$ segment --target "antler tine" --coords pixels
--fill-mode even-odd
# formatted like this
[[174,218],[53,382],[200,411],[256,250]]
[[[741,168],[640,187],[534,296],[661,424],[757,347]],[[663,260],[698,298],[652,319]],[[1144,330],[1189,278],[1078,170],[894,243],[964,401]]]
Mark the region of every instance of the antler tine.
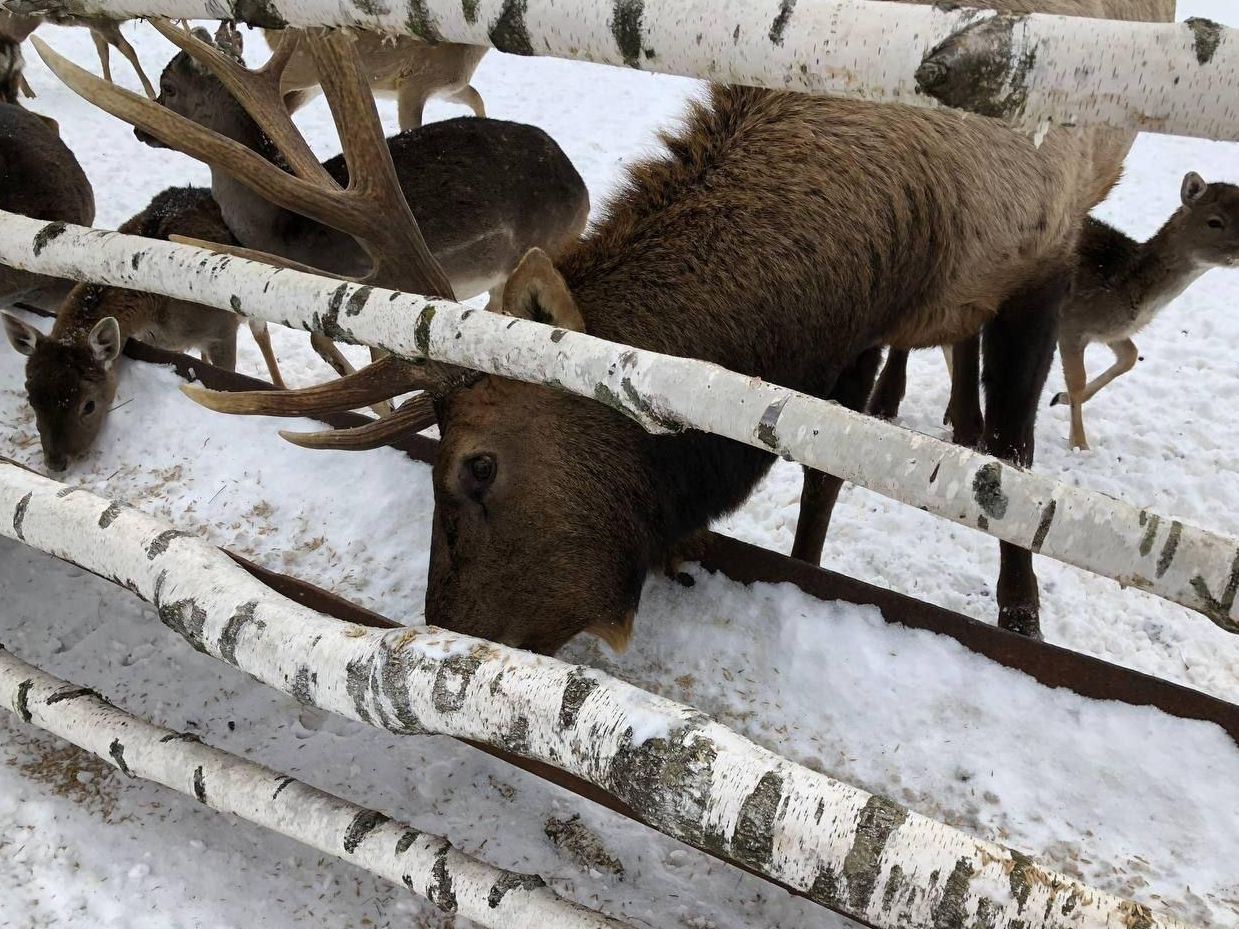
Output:
[[437,423],[432,398],[424,393],[411,398],[389,416],[357,427],[306,433],[279,430],[279,435],[290,443],[304,448],[361,451],[382,447],[408,434],[422,431]]
[[362,242],[374,264],[366,281],[401,290],[454,299],[451,283],[426,244],[398,180],[371,91],[365,79],[353,38],[340,30],[314,31],[307,36],[307,43],[335,121],[349,172],[348,194],[357,214],[355,225],[364,226],[364,232],[348,229]]
[[[300,42],[300,35],[283,36],[279,47],[268,65],[256,72],[193,35],[188,29],[178,28],[166,19],[152,19],[151,23],[158,32],[196,61],[208,68],[225,86],[271,139],[299,178],[335,189],[339,187],[324,168],[294,124],[284,103],[281,91],[282,70]],[[268,71],[274,61],[276,66]]]
[[299,29],[286,28],[281,31],[280,40],[267,62],[259,69],[258,74],[273,76],[278,85],[282,80],[283,73],[299,45],[303,34]]

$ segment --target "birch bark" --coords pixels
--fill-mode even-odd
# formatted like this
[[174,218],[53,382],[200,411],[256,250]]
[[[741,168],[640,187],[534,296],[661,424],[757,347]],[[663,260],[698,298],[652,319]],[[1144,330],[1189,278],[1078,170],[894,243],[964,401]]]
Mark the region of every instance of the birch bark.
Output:
[[596,671],[427,627],[382,632],[327,618],[273,593],[212,546],[124,505],[0,462],[0,533],[122,584],[155,605],[163,623],[196,647],[303,701],[398,734],[439,733],[481,741],[560,767],[611,792],[671,837],[719,853],[798,890],[823,905],[880,929],[914,926],[1003,929],[1189,929],[1182,921],[1087,887],[998,845],[977,839],[876,796],[780,758],[693,709],[653,695]]
[[[921,106],[950,105],[1033,129],[1049,125],[1096,125],[1239,141],[1239,44],[1233,30],[1203,19],[1178,24],[1125,22],[1042,14],[998,14],[954,6],[846,0],[404,0],[384,4],[358,0],[8,0],[17,11],[56,9],[89,16],[233,19],[263,27],[324,25],[353,26],[497,48],[506,52],[587,60],[718,81]],[[1090,11],[1090,4],[1062,1],[1049,9]]]
[[604,402],[656,433],[694,427],[772,452],[1043,555],[1141,589],[1201,613],[1227,632],[1239,633],[1239,542],[1091,491],[1076,488],[1001,461],[706,362],[663,355],[450,303],[268,266],[183,245],[28,218],[0,211],[0,262],[32,271],[165,294],[296,328],[322,332],[334,339],[379,347],[408,358],[429,357],[512,378],[546,384]]

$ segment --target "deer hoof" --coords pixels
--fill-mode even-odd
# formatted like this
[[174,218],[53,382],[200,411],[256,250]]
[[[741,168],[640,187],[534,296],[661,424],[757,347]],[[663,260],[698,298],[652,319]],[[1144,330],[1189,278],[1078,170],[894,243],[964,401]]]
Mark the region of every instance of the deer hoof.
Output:
[[1061,392],[1054,395],[1049,404],[1052,407],[1067,403],[1068,399],[1068,395],[1064,392]]
[[1035,608],[1023,607],[1001,607],[1000,612],[998,626],[1003,629],[1036,641],[1044,641],[1044,636],[1041,631],[1039,621],[1039,613]]

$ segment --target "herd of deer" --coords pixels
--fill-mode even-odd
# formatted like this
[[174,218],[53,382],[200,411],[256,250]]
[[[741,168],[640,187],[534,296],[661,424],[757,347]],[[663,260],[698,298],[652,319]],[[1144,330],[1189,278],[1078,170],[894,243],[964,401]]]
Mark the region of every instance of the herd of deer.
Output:
[[[1040,145],[993,120],[934,110],[718,85],[662,138],[663,153],[630,167],[626,181],[586,232],[590,201],[580,176],[554,141],[536,127],[488,119],[470,80],[484,49],[328,31],[267,33],[273,56],[259,72],[243,66],[239,35],[227,24],[215,35],[153,23],[179,49],[149,100],[101,81],[39,46],[50,67],[77,92],[134,126],[140,140],[177,148],[211,165],[211,189],[165,190],[122,231],[193,242],[275,264],[460,300],[489,291],[491,309],[651,350],[702,359],[877,415],[894,416],[903,394],[908,350],[944,345],[953,379],[948,415],[956,440],[1024,466],[1033,464],[1035,413],[1057,342],[1066,377],[1073,446],[1086,447],[1081,405],[1137,360],[1131,337],[1207,269],[1239,262],[1239,188],[1186,175],[1179,209],[1154,238],[1142,244],[1087,216],[1117,183],[1132,136],[1112,130],[1052,130]],[[583,630],[621,646],[627,641],[647,573],[676,561],[712,520],[741,505],[774,460],[769,454],[702,432],[655,438],[603,403],[432,362],[414,365],[388,356],[354,372],[324,334],[314,344],[343,376],[321,387],[225,395],[187,388],[200,403],[224,412],[294,416],[374,405],[384,416],[360,430],[300,438],[312,447],[368,448],[437,422],[442,439],[433,474],[434,511],[426,617],[431,624],[550,654]],[[62,303],[50,336],[6,313],[8,339],[27,357],[27,385],[49,469],[60,470],[93,443],[115,393],[117,356],[130,336],[177,349],[197,346],[214,365],[234,366],[236,316],[118,288],[67,284],[0,267],[0,300],[51,294]],[[0,124],[0,208],[88,226],[95,212],[90,183],[54,128],[17,106],[21,55],[10,53]],[[1038,587],[1030,552],[1001,542],[999,624],[1024,635],[1040,636]],[[972,0],[975,6],[1150,22],[1173,19],[1174,0]],[[793,556],[818,563],[841,481],[806,469]],[[330,102],[344,153],[320,165],[289,116],[320,85]],[[421,125],[422,106],[433,95],[470,106],[477,116]],[[385,140],[372,101],[376,91],[396,93],[402,133]],[[1083,349],[1093,341],[1109,344],[1118,362],[1090,384]],[[90,22],[103,54],[109,41],[139,65],[113,24]],[[263,325],[252,327],[277,386],[283,386]],[[388,400],[421,390],[394,411]]]

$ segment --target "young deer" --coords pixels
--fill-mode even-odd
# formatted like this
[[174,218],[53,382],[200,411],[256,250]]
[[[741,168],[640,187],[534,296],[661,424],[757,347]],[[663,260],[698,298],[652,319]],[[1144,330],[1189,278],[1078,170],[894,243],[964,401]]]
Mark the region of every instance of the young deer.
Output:
[[[49,121],[16,105],[0,103],[0,209],[47,221],[91,225],[95,215],[95,203],[91,184],[73,153],[62,141]],[[0,302],[37,298],[42,302],[56,303],[71,284],[62,280],[17,269],[0,264]]]
[[[1187,174],[1181,186],[1181,206],[1152,238],[1142,244],[1092,217],[1086,219],[1080,246],[1075,296],[1063,308],[1059,334],[1059,349],[1068,391],[1055,395],[1050,405],[1071,404],[1070,444],[1073,448],[1088,449],[1081,406],[1116,378],[1132,370],[1139,356],[1132,338],[1209,269],[1239,265],[1239,187],[1223,183],[1208,184],[1195,172]],[[1085,349],[1093,342],[1105,342],[1117,358],[1114,365],[1089,383],[1084,364]]]
[[[483,98],[470,83],[474,72],[487,51],[487,47],[447,43],[430,44],[409,36],[386,36],[371,32],[359,31],[356,36],[357,47],[367,81],[374,94],[396,97],[398,122],[402,131],[422,127],[425,104],[431,99],[440,98],[471,108],[475,116],[486,117]],[[315,96],[319,85],[318,74],[307,51],[299,49],[289,61],[282,75],[281,91],[289,111],[294,112]],[[285,30],[263,30],[268,46],[275,51]]]
[[[91,284],[77,284],[63,302],[49,337],[14,316],[4,313],[4,328],[13,347],[26,357],[26,385],[40,435],[46,466],[52,471],[61,471],[90,448],[108,415],[117,387],[117,360],[127,339],[136,338],[170,350],[201,349],[203,361],[230,370],[235,368],[238,316],[232,313],[143,292]],[[166,238],[173,233],[226,243],[233,241],[207,189],[170,188],[157,195],[144,210],[119,227],[121,232],[154,238]],[[254,335],[270,365],[273,360],[263,325]]]
[[[1133,135],[1095,130],[1051,130],[1041,145],[997,121],[953,112],[735,87],[716,87],[664,141],[664,155],[636,164],[599,225],[557,260],[535,248],[524,257],[503,290],[503,311],[670,355],[691,356],[858,409],[870,393],[882,344],[908,348],[957,342],[984,328],[987,390],[986,448],[1021,467],[1032,465],[1037,401],[1054,352],[1053,322],[1067,297],[1081,219],[1113,187]],[[390,358],[324,388],[230,398],[189,391],[215,409],[295,415],[338,395],[339,409],[420,388],[440,426],[426,619],[435,625],[548,654],[586,629],[619,644],[627,639],[646,575],[712,520],[740,506],[774,460],[777,434],[764,451],[699,431],[656,437],[603,403],[552,389],[427,363],[412,365]],[[272,197],[363,240],[374,264],[365,280],[407,290],[441,277],[404,201],[364,78],[346,38],[330,34],[309,39],[357,184],[341,192],[330,178],[307,188],[295,160],[306,144],[286,116],[263,126],[299,174],[296,178],[178,123],[165,126],[186,152],[236,172]],[[1031,552],[1003,543],[997,598],[1003,628],[1038,635],[1038,593]],[[1049,12],[1167,21],[1174,15],[1171,0],[974,0],[974,4],[1011,12],[1033,5]],[[840,481],[807,470],[793,554],[817,563]],[[125,95],[51,54],[44,58],[72,88],[148,130],[155,123]],[[934,55],[968,54],[968,43],[949,40]]]
[[[57,25],[88,28],[92,36],[105,78],[111,83],[110,50],[113,46],[132,64],[148,97],[155,98],[154,89],[143,70],[137,53],[120,31],[120,21],[104,17],[77,16],[65,13],[50,13],[39,15],[23,15],[0,10],[0,44],[11,43],[19,45],[43,22],[51,22]],[[27,96],[35,96],[27,84],[23,87]]]
[[[457,118],[403,132],[385,141],[401,190],[419,218],[422,235],[450,282],[434,289],[465,299],[490,290],[493,300],[523,254],[534,246],[560,256],[577,240],[588,219],[590,197],[582,179],[556,142],[537,127],[482,118]],[[218,134],[239,143],[277,165],[286,164],[259,122],[245,108],[257,101],[285,120],[282,71],[294,60],[304,33],[287,29],[269,65],[255,75],[241,64],[241,37],[228,23],[220,27],[215,44],[204,30],[185,31],[155,20],[155,28],[184,50],[170,61],[160,77],[159,110],[127,98],[116,112],[136,125],[138,138],[160,148],[167,140],[182,140],[190,132],[219,144]],[[230,228],[243,246],[336,274],[364,274],[367,252],[353,237],[305,217],[297,194],[273,204],[212,160],[212,191]],[[343,155],[320,164],[307,147],[288,159],[296,173],[333,186],[348,184],[349,168]],[[313,335],[315,349],[341,374],[352,373],[352,368],[324,335]],[[215,75],[191,56],[189,50],[211,64]]]

